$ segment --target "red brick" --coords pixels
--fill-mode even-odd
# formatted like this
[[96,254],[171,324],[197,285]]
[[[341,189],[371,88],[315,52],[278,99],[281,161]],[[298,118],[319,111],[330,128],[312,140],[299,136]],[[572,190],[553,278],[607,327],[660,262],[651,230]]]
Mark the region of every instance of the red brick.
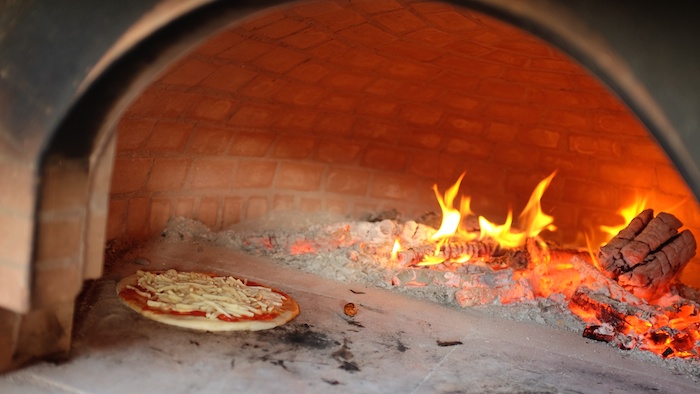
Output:
[[273,156],[277,158],[294,159],[302,159],[310,156],[315,146],[315,139],[309,137],[289,136],[280,136],[277,141],[273,150]]
[[361,151],[361,146],[357,143],[346,141],[342,141],[336,139],[332,140],[325,140],[320,142],[318,148],[316,158],[322,162],[331,163],[340,163],[347,164],[353,162],[358,158]]
[[270,51],[262,55],[262,56],[255,60],[254,64],[271,71],[279,73],[283,73],[303,62],[308,58],[296,51],[280,47],[275,47]]
[[208,96],[202,96],[199,102],[196,104],[191,113],[194,118],[207,120],[218,121],[226,119],[231,113],[237,102],[225,99]]
[[182,151],[193,129],[193,125],[191,124],[174,121],[161,120],[155,125],[151,134],[146,143],[146,148],[155,151]]
[[330,72],[327,67],[321,65],[311,61],[300,64],[286,74],[303,82],[309,83],[313,83],[317,82],[326,76]]
[[398,107],[398,103],[392,100],[392,101],[380,99],[365,99],[360,102],[360,105],[357,111],[358,114],[379,116],[384,117],[390,117],[396,114]]
[[232,126],[245,127],[267,127],[271,125],[275,119],[276,112],[278,111],[276,107],[270,106],[251,104],[240,105],[238,110],[234,114],[227,123]]
[[160,81],[165,84],[169,84],[190,86],[194,86],[215,71],[218,67],[210,63],[195,59],[190,58],[175,67],[176,68],[168,72]]
[[676,169],[669,165],[670,166],[656,165],[656,181],[660,190],[666,193],[681,195],[688,194],[688,187],[685,181],[681,176]]
[[385,79],[378,79],[367,87],[365,90],[369,93],[384,96],[396,93],[399,90],[403,83],[399,81],[395,80]]
[[200,221],[210,229],[215,230],[219,230],[218,223],[219,210],[220,202],[220,198],[216,197],[203,197],[200,202],[197,210],[197,214],[196,218]]
[[[411,155],[408,166],[408,172],[427,179],[432,182],[446,178],[446,174],[450,174],[449,181],[453,181],[457,178],[452,176],[456,171],[456,162],[445,156],[440,154],[426,151],[427,152],[417,152]],[[426,198],[433,200],[434,198],[426,188]]]
[[504,65],[495,63],[478,60],[473,58],[448,54],[446,54],[436,60],[436,64],[444,67],[461,70],[460,72],[482,77],[500,77],[507,68]]
[[593,208],[610,208],[615,209],[619,208],[618,186],[614,184],[604,184],[596,183],[580,180],[565,180],[562,195],[562,201]]
[[306,24],[289,18],[284,18],[286,19],[281,19],[266,26],[256,30],[256,34],[258,34],[274,39],[279,39],[300,31],[306,28],[308,26]]
[[392,0],[360,0],[358,1],[353,1],[352,5],[354,8],[370,14],[377,13],[399,9],[403,8],[404,6],[396,1]]
[[205,155],[219,155],[227,151],[230,143],[233,138],[233,131],[228,129],[213,127],[201,126],[192,133],[187,151],[190,153]]
[[272,207],[273,211],[292,211],[296,210],[296,197],[289,195],[274,195],[273,200]]
[[449,11],[433,13],[425,16],[427,20],[437,26],[449,31],[460,31],[478,28],[479,26],[472,20],[456,11],[447,10]]
[[321,109],[330,110],[335,110],[348,113],[351,113],[352,111],[362,99],[358,96],[351,93],[331,93],[321,101],[318,107]]
[[[540,58],[536,57],[530,59],[530,67],[537,69],[550,70],[562,72],[567,72],[576,74],[580,74],[580,77],[586,78],[592,81],[595,81],[590,76],[586,74],[582,66],[571,59],[563,57],[559,58]],[[596,80],[595,84],[588,85],[597,88],[601,85]]]
[[245,96],[250,97],[264,99],[268,99],[272,97],[287,86],[287,82],[280,78],[273,76],[261,74],[241,89],[240,93]]
[[459,36],[448,33],[444,31],[432,28],[428,28],[406,34],[406,37],[413,42],[417,42],[431,46],[440,47],[450,44],[460,39]]
[[230,189],[232,184],[233,176],[236,162],[234,160],[218,159],[198,159],[193,161],[190,173],[190,187],[196,189]]
[[563,178],[567,177],[590,178],[594,169],[592,162],[597,159],[589,157],[583,157],[567,153],[549,152],[543,152],[540,156],[540,167],[547,170],[552,169],[552,170],[556,169],[560,170],[557,176]]
[[180,198],[176,201],[174,209],[174,213],[176,216],[180,216],[188,218],[194,218],[193,214],[195,201],[191,196],[186,198]]
[[309,106],[318,103],[323,98],[326,93],[325,89],[299,84],[289,84],[282,90],[276,94],[275,98],[282,102],[282,103],[305,106]]
[[498,46],[497,47],[521,53],[525,55],[531,55],[537,57],[550,57],[550,50],[548,45],[538,41],[532,40],[525,40],[519,39],[515,40],[503,41],[495,45]]
[[295,162],[284,162],[279,165],[278,175],[275,182],[275,186],[284,189],[288,189],[304,191],[314,191],[319,190],[322,176],[324,171],[324,167],[318,165]]
[[196,53],[208,56],[215,55],[246,39],[237,33],[239,32],[232,30],[224,30],[224,31],[207,40],[196,49]]
[[370,196],[376,198],[385,198],[395,200],[411,201],[414,200],[417,193],[417,183],[414,177],[399,175],[392,175],[381,173],[375,173],[370,186]]
[[429,62],[434,60],[441,56],[444,52],[436,49],[413,42],[399,41],[394,41],[380,46],[376,49],[387,55],[392,55],[400,59],[411,59],[423,62]]
[[307,49],[306,52],[314,58],[326,60],[332,60],[341,55],[346,51],[350,50],[350,47],[344,43],[334,39],[326,42],[313,48]]
[[152,191],[170,191],[181,190],[184,186],[186,177],[189,170],[190,160],[179,158],[155,158],[153,164],[147,186],[147,190]]
[[481,58],[485,59],[490,60],[509,65],[520,67],[524,66],[531,58],[529,56],[525,56],[519,55],[511,52],[505,51],[497,50],[486,54]]
[[230,154],[238,156],[259,157],[264,156],[268,151],[274,140],[275,136],[269,133],[238,132],[240,133],[235,134],[230,150]]
[[406,146],[425,149],[433,149],[438,148],[443,139],[442,134],[438,133],[428,132],[422,129],[416,130],[407,130],[402,137],[400,142],[402,146]]
[[233,187],[237,188],[269,188],[272,184],[277,168],[277,163],[273,161],[263,160],[241,160],[237,167],[233,184]]
[[302,212],[317,212],[321,210],[322,202],[320,199],[312,198],[302,198],[300,202],[299,209]]
[[573,83],[568,75],[559,73],[551,72],[527,70],[520,68],[512,67],[514,68],[507,68],[502,75],[503,78],[512,81],[522,83],[547,85],[560,88],[573,88]]
[[353,115],[349,115],[335,112],[325,115],[321,115],[314,129],[321,135],[348,136],[347,135],[351,134],[356,117]]
[[487,105],[483,113],[491,118],[495,121],[512,121],[522,123],[538,123],[542,117],[542,112],[524,104],[493,103],[488,105]]
[[405,33],[418,30],[427,26],[422,20],[410,12],[404,9],[395,11],[381,14],[374,17],[375,20],[393,32],[401,33]]
[[454,136],[456,131],[460,135],[466,134],[475,136],[482,135],[485,127],[486,126],[482,120],[449,114],[445,116],[442,126],[447,130],[453,131]]
[[623,113],[618,114],[607,114],[594,116],[593,125],[596,130],[608,133],[610,132],[628,135],[643,135],[647,136],[650,135],[646,131],[631,114]]
[[543,118],[543,123],[550,126],[580,130],[586,131],[590,131],[589,117],[580,112],[551,110],[547,112]]
[[106,240],[111,240],[123,237],[122,230],[126,220],[127,206],[127,200],[123,199],[117,199],[112,197],[109,201],[109,208],[106,233]]
[[320,114],[315,111],[307,110],[309,109],[301,110],[293,109],[289,111],[280,111],[278,115],[278,119],[274,122],[273,126],[283,131],[288,130],[298,130],[306,132],[312,129],[313,125]]
[[362,166],[383,170],[396,171],[404,170],[408,157],[408,151],[393,149],[382,146],[370,146],[365,151],[362,160]]
[[637,188],[649,188],[655,185],[655,172],[653,167],[636,165],[632,166],[616,161],[607,161],[599,160],[597,163],[598,169],[598,180],[612,184],[636,187]]
[[394,123],[379,122],[365,119],[359,119],[357,125],[353,130],[353,136],[364,139],[368,139],[387,142],[394,142],[400,139],[404,132],[405,128]]
[[282,42],[294,47],[301,49],[306,49],[320,44],[327,41],[332,37],[326,33],[326,32],[312,28],[307,29],[299,32],[283,39]]
[[395,39],[395,37],[385,32],[374,26],[364,22],[363,24],[348,28],[337,33],[349,40],[350,40],[369,47],[389,42]]
[[398,100],[404,100],[409,96],[414,102],[427,103],[431,103],[445,90],[430,84],[417,84],[406,82],[399,87],[394,96]]
[[339,72],[340,73],[331,74],[322,81],[327,86],[334,88],[353,90],[361,90],[371,82],[371,77],[364,75]]
[[[470,195],[475,196],[477,193],[466,193],[466,190],[478,190],[479,194],[486,190],[490,190],[495,193],[499,193],[504,191],[504,181],[507,170],[505,167],[497,163],[486,162],[482,160],[478,160],[465,163],[465,167],[466,175],[461,185],[465,190],[465,195]],[[439,190],[445,190],[444,187]],[[500,208],[505,208],[505,205]]]
[[156,121],[151,119],[122,118],[117,127],[117,151],[127,151],[136,150],[142,147],[144,143],[150,134],[154,126]]
[[477,92],[476,91],[482,79],[481,77],[476,77],[472,74],[467,72],[467,73],[444,71],[432,81],[438,85],[442,85],[448,89],[461,91],[463,93]]
[[491,47],[480,44],[478,41],[471,39],[469,40],[465,40],[452,43],[448,46],[450,49],[460,53],[460,54],[467,55],[470,57],[480,57],[495,50]]
[[268,203],[266,197],[252,197],[247,200],[246,217],[248,219],[252,219],[261,217],[268,212]]
[[464,137],[460,138],[451,138],[448,140],[445,148],[446,152],[459,155],[466,155],[477,158],[484,158],[489,157],[494,149],[494,144],[480,139],[476,139]]
[[542,128],[533,128],[529,129],[526,129],[522,135],[521,142],[525,145],[529,145],[544,148],[558,148],[561,137],[561,133],[555,130]]
[[365,18],[351,9],[345,9],[335,12],[331,12],[318,15],[314,18],[322,25],[335,32],[345,29],[349,27],[358,25],[366,22]]
[[406,105],[401,112],[402,118],[412,123],[423,126],[434,126],[442,119],[444,112],[440,107],[433,106]]
[[623,142],[621,149],[627,159],[632,160],[639,160],[647,162],[661,163],[665,164],[669,162],[669,159],[659,145],[655,142],[649,139],[639,139],[635,138],[634,141],[627,141]]
[[522,86],[509,82],[505,82],[497,80],[493,80],[485,79],[479,87],[478,92],[481,95],[489,97],[501,98],[509,100],[518,101],[525,100],[528,96],[528,91]]
[[[568,140],[569,151],[579,154],[601,156],[599,157],[617,158],[622,157],[623,151],[620,141],[615,139],[607,138],[596,135],[590,135],[570,134]],[[626,149],[624,153],[628,153]]]
[[222,217],[222,228],[226,229],[225,228],[234,224],[238,223],[241,219],[243,202],[240,197],[226,197],[224,201]]
[[390,63],[385,69],[388,74],[394,77],[406,78],[412,81],[417,80],[423,80],[430,79],[440,73],[442,69],[438,67],[430,66],[409,61],[399,61],[401,60]]
[[521,145],[511,146],[507,146],[501,145],[493,155],[493,161],[496,163],[500,163],[514,168],[525,169],[533,169],[538,167],[539,156],[540,152],[536,150],[535,151],[531,150],[523,149]]
[[127,216],[125,226],[125,233],[126,239],[136,241],[144,240],[148,234],[148,228],[147,230],[149,215],[148,216],[149,202],[149,198],[132,198],[128,200]]
[[199,98],[197,94],[174,91],[162,90],[157,90],[152,88],[146,90],[142,95],[137,98],[127,112],[127,116],[143,115],[165,117],[179,117],[183,113],[187,113],[190,109]]
[[385,58],[370,51],[363,50],[352,48],[350,48],[329,60],[346,69],[356,68],[363,69],[372,69],[377,68],[385,62]]
[[333,169],[329,171],[326,181],[326,191],[333,193],[340,193],[346,195],[366,195],[371,177],[371,173],[367,171],[348,169]]
[[348,213],[348,203],[347,198],[333,199],[335,198],[326,198],[324,204],[324,211],[328,212],[342,215]]
[[111,187],[111,194],[127,193],[141,190],[144,186],[152,164],[152,159],[148,158],[117,158],[114,164]]
[[469,96],[463,94],[458,92],[450,91],[446,91],[440,99],[440,103],[455,109],[462,110],[470,111],[475,109],[480,106],[481,101]]
[[252,80],[256,75],[256,73],[248,70],[241,66],[235,65],[222,65],[208,77],[203,80],[199,84],[200,86],[226,92],[235,93],[243,86]]
[[171,205],[170,200],[166,199],[161,199],[155,198],[151,200],[150,211],[149,227],[152,233],[161,232],[164,228],[171,215]]
[[310,3],[297,3],[290,11],[300,16],[307,17],[314,17],[325,14],[336,12],[343,12],[343,7],[336,3],[330,2],[314,2]]
[[251,39],[245,39],[229,49],[218,54],[217,57],[227,60],[243,63],[252,61],[264,54],[272,50],[275,46]]
[[580,110],[593,109],[598,109],[605,105],[604,100],[606,96],[601,96],[597,94],[592,94],[584,92],[557,90],[553,89],[532,89],[529,94],[528,100],[533,103],[540,104],[552,107],[572,108]]
[[510,142],[514,140],[518,132],[518,127],[510,123],[505,123],[491,122],[486,132],[486,136],[488,140],[501,143]]

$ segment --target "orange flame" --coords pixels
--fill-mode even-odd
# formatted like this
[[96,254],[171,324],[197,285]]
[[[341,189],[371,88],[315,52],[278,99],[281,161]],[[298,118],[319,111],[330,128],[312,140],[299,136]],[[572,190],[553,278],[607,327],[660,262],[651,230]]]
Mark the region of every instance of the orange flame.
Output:
[[626,207],[621,208],[618,212],[623,218],[624,220],[622,224],[615,226],[609,226],[601,225],[599,229],[608,235],[606,242],[617,234],[627,226],[627,224],[646,208],[647,200],[647,196],[642,197],[636,196],[634,201]]

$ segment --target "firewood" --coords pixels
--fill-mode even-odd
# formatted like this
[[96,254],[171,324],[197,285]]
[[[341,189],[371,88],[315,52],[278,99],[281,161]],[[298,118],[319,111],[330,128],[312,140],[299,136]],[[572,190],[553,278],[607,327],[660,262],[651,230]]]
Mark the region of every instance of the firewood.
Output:
[[446,260],[453,260],[465,255],[469,255],[473,258],[490,257],[495,252],[496,246],[490,243],[481,241],[458,241],[454,242],[448,242],[440,246],[436,253],[436,244],[426,244],[404,250],[397,253],[397,260],[400,267],[405,267],[418,264],[423,261],[425,257],[433,255]]
[[685,266],[696,253],[696,242],[694,236],[687,229],[678,234],[678,230],[683,224],[673,215],[663,212],[654,217],[652,209],[647,209],[631,221],[628,226],[617,235],[607,244],[599,249],[598,258],[602,272],[607,276],[616,280],[627,290],[636,296],[648,299],[654,298],[667,290],[668,286],[673,279]]

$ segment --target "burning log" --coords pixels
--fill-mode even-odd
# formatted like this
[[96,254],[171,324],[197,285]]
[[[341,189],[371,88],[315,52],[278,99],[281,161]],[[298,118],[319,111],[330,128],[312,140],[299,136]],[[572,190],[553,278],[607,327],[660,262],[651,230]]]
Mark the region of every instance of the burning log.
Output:
[[439,246],[439,250],[435,244],[427,244],[418,246],[401,251],[397,253],[397,260],[400,267],[405,267],[415,265],[424,261],[426,257],[433,256],[443,261],[450,260],[455,260],[465,256],[469,256],[469,258],[480,258],[492,256],[496,250],[496,245],[487,242],[479,241],[470,241],[466,242],[447,242]]
[[654,217],[652,209],[646,209],[636,217],[606,245],[600,248],[598,258],[603,273],[610,278],[617,279],[620,284],[633,294],[640,297],[650,299],[666,291],[670,282],[685,266],[696,253],[696,242],[694,236],[687,230],[677,233],[682,224],[674,215],[663,212]]

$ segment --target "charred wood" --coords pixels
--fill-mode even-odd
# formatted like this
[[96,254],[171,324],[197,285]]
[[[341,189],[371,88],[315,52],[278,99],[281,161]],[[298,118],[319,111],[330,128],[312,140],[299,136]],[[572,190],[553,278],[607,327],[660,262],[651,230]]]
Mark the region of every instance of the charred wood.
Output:
[[598,258],[602,272],[607,276],[617,280],[626,289],[636,296],[649,299],[653,298],[666,291],[670,282],[685,266],[696,253],[696,242],[694,236],[687,230],[677,233],[682,224],[674,215],[663,212],[654,217],[652,209],[647,209],[631,221],[628,226],[617,235],[607,244],[599,249]]
[[472,258],[480,258],[492,256],[496,250],[496,245],[487,242],[479,241],[472,241],[464,242],[459,241],[455,242],[448,242],[438,247],[434,244],[421,245],[398,252],[397,256],[397,260],[400,267],[405,267],[418,264],[423,261],[426,257],[431,256],[442,258],[446,260],[455,260],[463,256],[468,255]]

